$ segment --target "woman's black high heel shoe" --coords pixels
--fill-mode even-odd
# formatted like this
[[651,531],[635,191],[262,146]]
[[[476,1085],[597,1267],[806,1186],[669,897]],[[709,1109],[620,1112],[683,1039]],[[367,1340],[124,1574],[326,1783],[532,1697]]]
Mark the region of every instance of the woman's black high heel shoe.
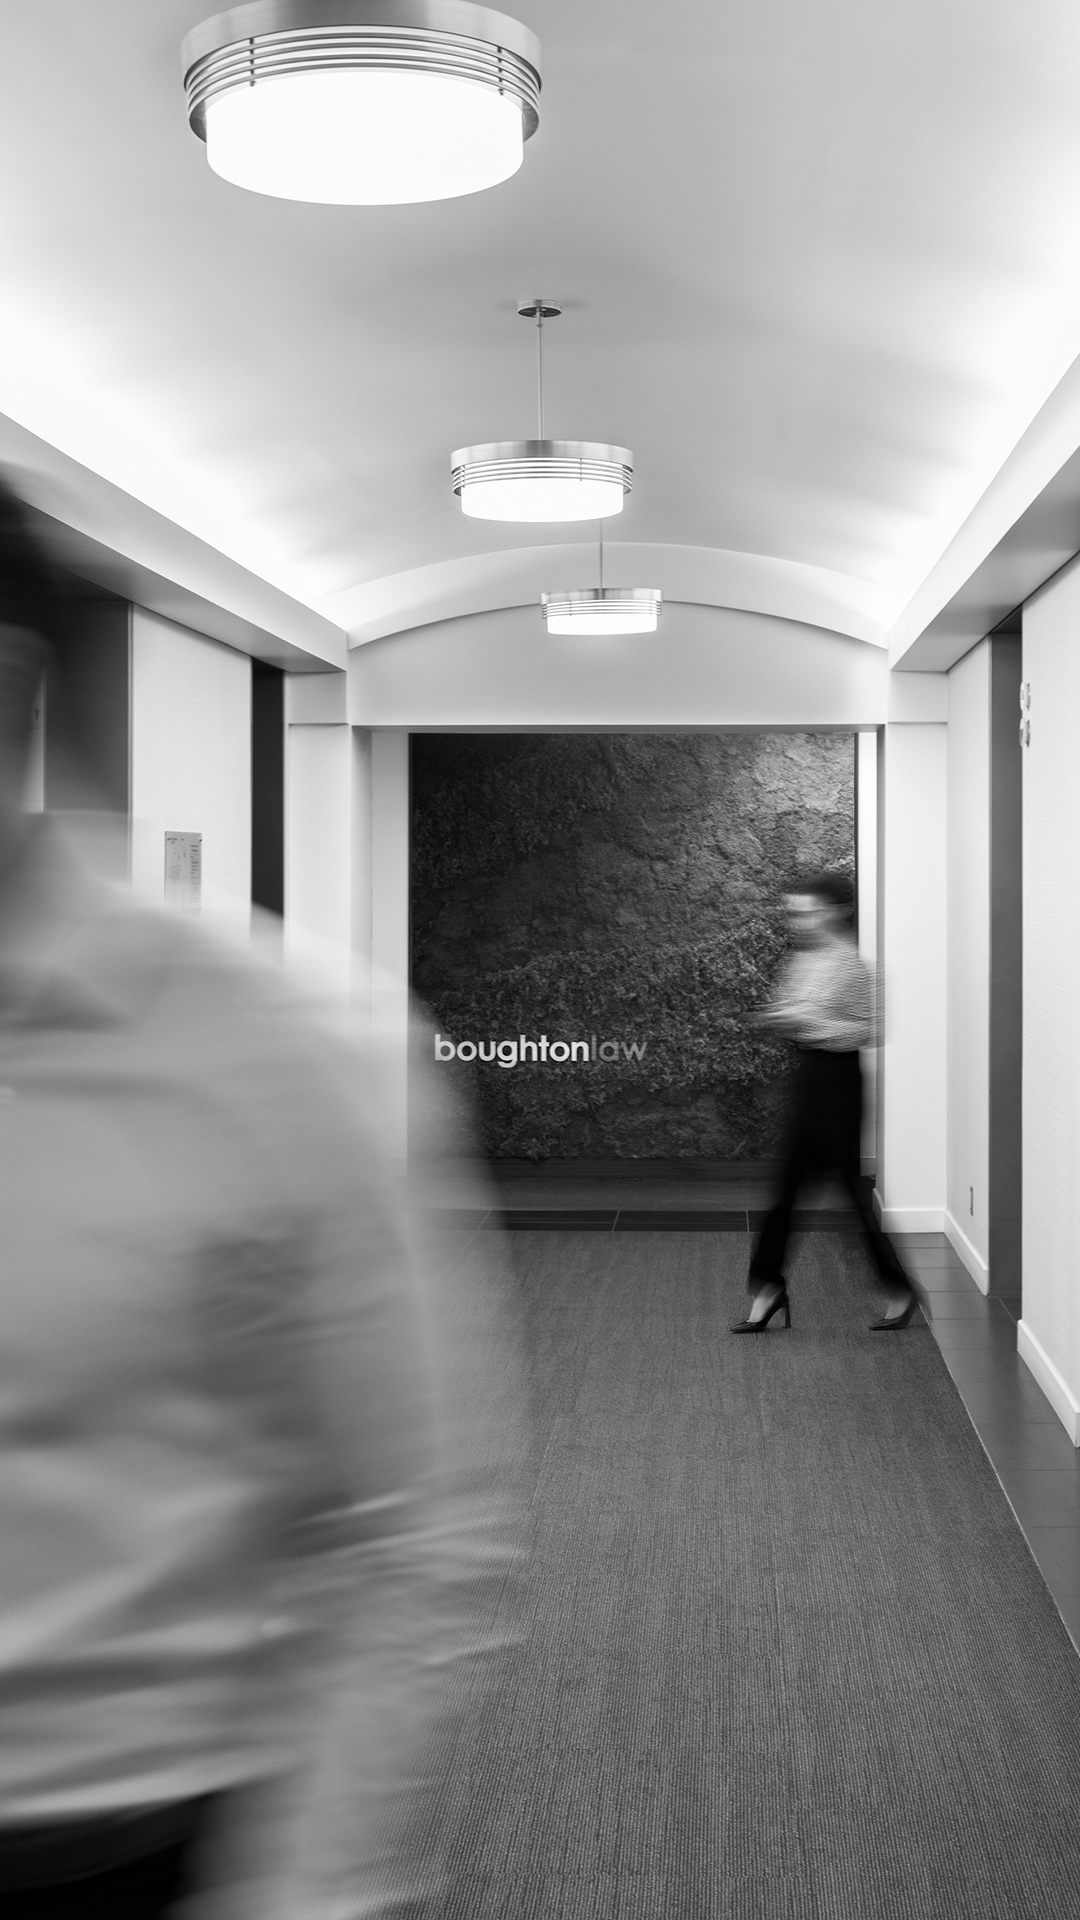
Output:
[[730,1331],[737,1334],[758,1333],[765,1330],[773,1316],[782,1308],[784,1312],[784,1326],[789,1329],[791,1325],[790,1306],[786,1285],[782,1285],[775,1300],[765,1313],[759,1319],[745,1319],[731,1326]]
[[905,1329],[910,1323],[917,1307],[922,1305],[927,1321],[931,1318],[924,1290],[917,1283],[910,1286],[910,1297],[900,1312],[891,1316],[883,1315],[870,1324],[870,1331],[897,1331]]

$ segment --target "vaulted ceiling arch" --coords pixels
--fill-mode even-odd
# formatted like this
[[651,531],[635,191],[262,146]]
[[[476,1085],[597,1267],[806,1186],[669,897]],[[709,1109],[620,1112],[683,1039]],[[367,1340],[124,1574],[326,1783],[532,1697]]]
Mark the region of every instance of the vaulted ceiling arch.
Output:
[[772,1],[514,0],[543,45],[542,123],[514,180],[466,200],[403,208],[317,208],[247,195],[212,176],[184,115],[178,47],[206,0],[41,0],[5,11],[0,86],[0,234],[6,272],[0,311],[0,414],[354,642],[468,611],[529,603],[541,590],[591,580],[590,529],[498,527],[464,520],[449,490],[453,447],[532,431],[532,351],[516,302],[539,291],[565,303],[548,351],[550,430],[634,448],[635,492],[608,535],[613,580],[660,587],[673,600],[775,613],[878,644],[939,611],[938,573],[1080,350],[1080,13],[1056,0],[886,0]]

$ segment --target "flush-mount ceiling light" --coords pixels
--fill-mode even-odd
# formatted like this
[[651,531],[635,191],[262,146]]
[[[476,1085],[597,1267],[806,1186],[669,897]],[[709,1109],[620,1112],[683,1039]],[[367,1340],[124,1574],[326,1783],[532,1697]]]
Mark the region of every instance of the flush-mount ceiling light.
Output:
[[256,192],[289,199],[352,205],[398,204],[443,199],[478,191],[509,178],[522,163],[523,143],[538,127],[540,49],[536,36],[508,16],[465,0],[252,0],[205,21],[186,36],[182,51],[190,125],[205,140],[209,165],[226,180]]
[[590,588],[575,588],[540,595],[548,633],[563,635],[620,635],[656,631],[663,596],[659,589],[610,587],[603,584],[603,527],[601,522],[599,533],[599,586]]
[[633,455],[628,449],[596,443],[545,439],[544,413],[543,322],[560,314],[560,306],[537,299],[519,306],[519,315],[537,320],[538,436],[535,440],[488,443],[457,450],[452,454],[452,481],[465,515],[484,519],[525,522],[562,522],[600,518],[620,512],[632,487]]

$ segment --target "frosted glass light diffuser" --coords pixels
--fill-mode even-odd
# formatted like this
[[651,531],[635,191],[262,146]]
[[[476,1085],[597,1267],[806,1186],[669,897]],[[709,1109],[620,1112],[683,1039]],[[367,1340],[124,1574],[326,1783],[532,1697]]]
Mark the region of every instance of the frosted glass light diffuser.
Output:
[[500,183],[520,168],[524,142],[538,125],[539,47],[534,37],[514,20],[464,0],[255,0],[197,27],[183,45],[191,127],[205,140],[211,169],[235,185],[271,196],[327,204],[403,204],[461,196]]
[[533,522],[565,522],[603,518],[622,511],[624,500],[621,482],[569,479],[557,476],[551,478],[511,477],[461,485],[460,496],[462,510],[467,516],[491,520]]
[[465,515],[482,519],[537,523],[603,519],[621,511],[632,486],[633,457],[628,449],[583,442],[538,440],[487,444],[458,450],[452,456],[453,487]]
[[332,72],[300,74],[221,94],[208,104],[206,116],[207,159],[212,169],[230,183],[267,195],[310,202],[365,205],[425,202],[471,194],[507,179],[520,167],[523,154],[522,117],[515,101],[480,86],[431,74]]
[[572,589],[540,596],[548,633],[575,636],[620,635],[654,632],[657,628],[662,596],[659,589],[605,587],[585,589]]

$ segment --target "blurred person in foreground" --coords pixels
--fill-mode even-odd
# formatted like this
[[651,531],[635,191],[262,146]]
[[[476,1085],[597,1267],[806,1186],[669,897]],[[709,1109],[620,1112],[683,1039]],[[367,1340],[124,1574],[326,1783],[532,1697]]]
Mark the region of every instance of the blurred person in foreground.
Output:
[[[145,1920],[171,1913],[226,1920],[344,1920],[420,1913],[438,1889],[417,1834],[428,1829],[453,1726],[448,1701],[467,1699],[476,1653],[485,1651],[514,1546],[513,1491],[489,1466],[508,1444],[492,1320],[482,1293],[425,1262],[379,1140],[378,1071],[309,1019],[271,969],[217,946],[181,917],[149,910],[89,874],[49,819],[21,811],[31,710],[57,615],[54,575],[28,538],[18,501],[0,489],[0,1913],[8,1920]],[[458,1357],[484,1347],[488,1378],[468,1382]]]
[[737,1334],[762,1332],[781,1311],[787,1328],[791,1324],[788,1288],[783,1265],[796,1198],[804,1182],[834,1175],[846,1186],[859,1215],[865,1243],[886,1296],[885,1310],[871,1325],[872,1331],[898,1331],[908,1326],[921,1295],[905,1271],[892,1244],[878,1223],[861,1176],[862,1083],[859,1050],[873,1038],[872,985],[869,970],[858,954],[851,925],[855,892],[844,874],[826,873],[799,880],[784,900],[794,950],[781,975],[774,998],[755,1017],[799,1045],[777,1197],[758,1236],[749,1268],[750,1313],[731,1329]]

